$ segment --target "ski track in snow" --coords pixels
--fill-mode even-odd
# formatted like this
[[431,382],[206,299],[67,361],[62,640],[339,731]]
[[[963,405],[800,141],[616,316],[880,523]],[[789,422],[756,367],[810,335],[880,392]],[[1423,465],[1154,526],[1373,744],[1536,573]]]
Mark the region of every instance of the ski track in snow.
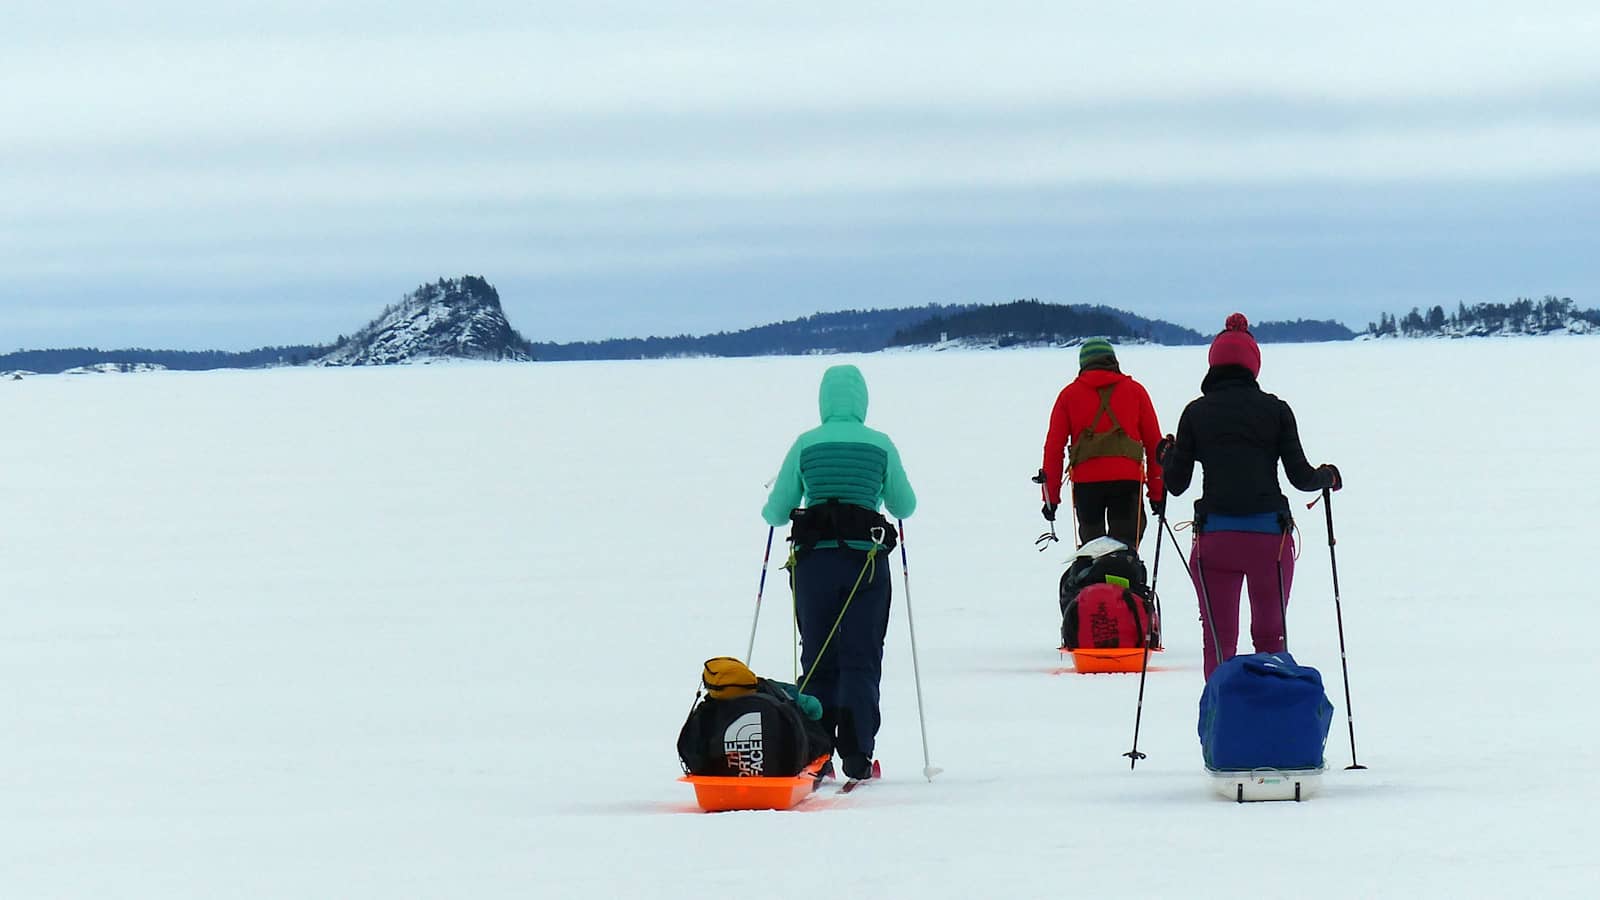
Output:
[[[1593,581],[1596,423],[1584,391],[1600,371],[1600,341],[1554,338],[1264,346],[1263,385],[1293,403],[1310,458],[1340,464],[1348,487],[1333,500],[1360,773],[1343,771],[1350,759],[1323,511],[1297,507],[1301,548],[1289,617],[1290,650],[1322,671],[1336,710],[1322,792],[1309,802],[1235,805],[1215,795],[1204,777],[1195,726],[1201,679],[1196,603],[1169,544],[1159,572],[1167,644],[1146,684],[1138,771],[1128,771],[1138,676],[1060,674],[1054,590],[1069,544],[1038,554],[1038,460],[1051,401],[1075,369],[1072,351],[905,352],[858,356],[33,377],[1,385],[5,618],[0,623],[0,894],[8,898],[119,897],[918,897],[1409,897],[1592,896],[1600,876],[1592,835],[1597,786]],[[846,797],[827,786],[795,812],[697,813],[672,749],[705,657],[744,652],[761,571],[763,486],[795,435],[816,422],[816,383],[828,364],[859,364],[873,393],[868,422],[896,439],[921,502],[906,542],[935,783],[925,783],[898,553],[878,752],[888,777]],[[1199,388],[1206,348],[1123,347],[1122,364],[1149,388],[1167,431]],[[793,675],[787,591],[777,547],[767,577],[754,668],[775,678]],[[1196,489],[1168,509],[1187,519]]]

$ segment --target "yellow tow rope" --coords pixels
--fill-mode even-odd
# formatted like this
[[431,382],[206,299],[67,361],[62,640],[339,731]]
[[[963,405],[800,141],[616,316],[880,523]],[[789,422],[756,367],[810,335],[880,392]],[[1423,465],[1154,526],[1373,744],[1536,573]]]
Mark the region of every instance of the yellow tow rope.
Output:
[[[836,633],[855,595],[870,571],[875,579],[875,559],[882,545],[875,542],[867,554],[864,564],[836,619],[814,659],[812,670],[807,672],[805,678],[798,686],[798,691],[803,694],[815,670],[816,663],[820,661]],[[791,590],[796,611],[798,607],[797,593],[794,589],[793,569],[791,569]],[[790,566],[794,564],[795,555],[791,549]],[[796,641],[796,654],[798,658],[798,641]],[[798,659],[796,665],[796,674],[798,678]],[[796,630],[798,616],[796,614]]]

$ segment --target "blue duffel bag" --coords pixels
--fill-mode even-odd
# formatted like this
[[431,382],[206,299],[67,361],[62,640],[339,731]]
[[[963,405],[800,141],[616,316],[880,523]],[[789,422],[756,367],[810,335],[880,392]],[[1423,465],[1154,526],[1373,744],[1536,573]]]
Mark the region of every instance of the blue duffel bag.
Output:
[[1238,655],[1220,664],[1207,682],[1200,701],[1198,730],[1207,768],[1218,772],[1260,769],[1318,769],[1324,766],[1324,749],[1334,709],[1326,696],[1319,670],[1297,664],[1289,653]]

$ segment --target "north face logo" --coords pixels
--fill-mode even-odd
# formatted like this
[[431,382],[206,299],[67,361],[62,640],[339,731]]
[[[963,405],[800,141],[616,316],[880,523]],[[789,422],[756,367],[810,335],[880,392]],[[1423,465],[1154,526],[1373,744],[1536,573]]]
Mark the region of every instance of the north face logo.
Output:
[[1121,640],[1121,623],[1111,615],[1105,607],[1101,606],[1093,611],[1089,617],[1089,622],[1092,646],[1099,648],[1114,648],[1120,646]]
[[730,724],[724,734],[724,751],[728,767],[740,776],[761,776],[763,772],[763,736],[761,715],[759,711],[752,711],[741,716]]

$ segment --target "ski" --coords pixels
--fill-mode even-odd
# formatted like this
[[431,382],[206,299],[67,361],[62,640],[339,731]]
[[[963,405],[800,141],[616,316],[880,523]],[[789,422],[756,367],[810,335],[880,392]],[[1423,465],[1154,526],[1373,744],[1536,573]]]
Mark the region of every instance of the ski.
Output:
[[812,791],[818,791],[824,782],[834,780],[835,775],[831,760],[826,763],[813,775]]
[[882,778],[881,763],[877,760],[873,760],[868,778],[860,779],[848,778],[840,788],[840,793],[850,793],[863,783],[870,780],[877,780]]

